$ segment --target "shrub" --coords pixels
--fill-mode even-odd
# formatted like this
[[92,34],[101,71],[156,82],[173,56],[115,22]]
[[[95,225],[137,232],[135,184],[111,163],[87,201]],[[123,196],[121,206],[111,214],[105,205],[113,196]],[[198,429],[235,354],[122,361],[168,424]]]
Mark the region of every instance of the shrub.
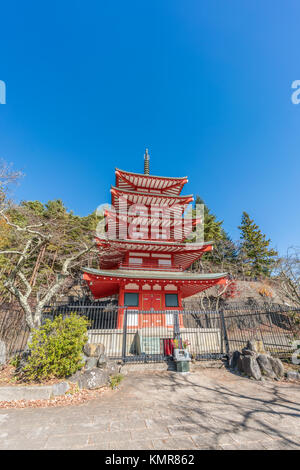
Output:
[[123,379],[125,377],[121,374],[117,374],[115,375],[110,377],[110,386],[112,389],[116,389]]
[[80,317],[73,313],[69,316],[65,318],[58,316],[52,321],[48,319],[40,328],[33,330],[31,342],[29,344],[30,355],[26,364],[21,371],[25,380],[35,380],[39,381],[55,377],[60,378],[68,376],[74,373],[78,370],[83,367],[82,356],[82,350],[84,345],[87,341],[87,332],[88,320],[84,317]]

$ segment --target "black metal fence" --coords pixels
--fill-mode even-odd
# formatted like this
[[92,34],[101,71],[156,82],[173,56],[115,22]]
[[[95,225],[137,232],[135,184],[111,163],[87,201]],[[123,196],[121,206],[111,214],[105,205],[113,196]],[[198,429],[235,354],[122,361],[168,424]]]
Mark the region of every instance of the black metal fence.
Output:
[[[140,311],[132,309],[125,310],[112,303],[84,302],[72,302],[71,304],[57,303],[46,307],[43,314],[43,322],[47,319],[53,319],[58,315],[68,316],[71,312],[87,317],[89,321],[88,334],[89,342],[103,344],[107,355],[114,359],[121,359],[126,362],[159,362],[169,360],[172,356],[174,347],[181,347],[186,345],[192,356],[197,360],[205,360],[221,358],[236,350],[240,350],[246,346],[248,339],[260,339],[265,350],[280,358],[290,357],[294,350],[292,344],[295,339],[300,339],[300,328],[297,320],[300,316],[300,309],[287,309],[280,307],[271,311],[265,308],[260,310],[240,307],[218,310],[196,310]],[[29,333],[24,317],[20,311],[8,311],[0,313],[0,338],[6,345],[8,358],[25,348]]]

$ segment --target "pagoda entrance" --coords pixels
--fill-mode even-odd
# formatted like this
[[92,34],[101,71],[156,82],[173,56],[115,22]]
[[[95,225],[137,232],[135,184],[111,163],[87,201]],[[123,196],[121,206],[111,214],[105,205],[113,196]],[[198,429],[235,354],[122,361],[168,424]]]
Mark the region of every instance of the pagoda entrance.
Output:
[[163,294],[161,293],[152,292],[148,292],[146,293],[142,293],[142,310],[147,310],[145,311],[153,310],[157,311],[162,310],[163,302]]

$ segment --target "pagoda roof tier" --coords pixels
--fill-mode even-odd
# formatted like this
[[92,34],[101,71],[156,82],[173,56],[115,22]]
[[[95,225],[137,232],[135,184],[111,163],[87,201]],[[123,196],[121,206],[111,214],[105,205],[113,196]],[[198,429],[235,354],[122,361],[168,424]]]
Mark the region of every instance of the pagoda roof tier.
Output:
[[217,284],[223,284],[227,282],[227,273],[199,274],[183,272],[163,272],[126,270],[100,270],[89,268],[84,268],[83,278],[87,281],[90,289],[93,295],[96,299],[119,293],[120,285],[126,282],[135,282],[139,284],[148,284],[156,283],[162,286],[171,284],[179,287],[183,298],[188,297],[211,287]]
[[164,194],[152,194],[152,193],[132,191],[120,189],[114,186],[111,187],[112,199],[112,205],[117,206],[116,202],[121,198],[127,198],[128,205],[137,204],[148,206],[163,206],[168,207],[177,206],[177,209],[180,210],[184,209],[188,204],[194,200],[193,195],[188,195],[184,196]]
[[190,219],[185,219],[181,217],[170,217],[166,216],[162,213],[159,215],[154,214],[144,215],[139,215],[122,212],[117,213],[113,211],[106,210],[104,214],[107,219],[107,225],[112,232],[116,234],[120,225],[125,226],[128,234],[128,226],[134,222],[135,222],[136,226],[139,226],[141,231],[145,232],[147,236],[145,238],[155,239],[174,240],[182,241],[189,235],[197,224],[201,223],[201,219],[192,218]]
[[166,241],[140,240],[102,240],[96,237],[96,242],[103,250],[102,254],[100,251],[100,263],[102,268],[117,268],[124,259],[127,252],[142,253],[169,254],[173,254],[174,264],[183,270],[188,268],[192,263],[201,257],[204,253],[212,250],[212,242],[205,242],[200,244],[192,243],[181,243]]
[[149,175],[134,173],[115,168],[116,180],[116,186],[121,189],[129,190],[148,191],[168,194],[179,195],[183,187],[188,181],[187,177],[165,177]]

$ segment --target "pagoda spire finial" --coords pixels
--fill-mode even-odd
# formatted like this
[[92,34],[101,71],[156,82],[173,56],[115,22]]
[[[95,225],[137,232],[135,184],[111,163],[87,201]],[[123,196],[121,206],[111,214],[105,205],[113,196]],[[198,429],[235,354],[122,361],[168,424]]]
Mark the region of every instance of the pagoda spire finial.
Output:
[[149,175],[149,164],[150,156],[148,150],[148,148],[145,149],[144,160],[144,173],[145,175]]

